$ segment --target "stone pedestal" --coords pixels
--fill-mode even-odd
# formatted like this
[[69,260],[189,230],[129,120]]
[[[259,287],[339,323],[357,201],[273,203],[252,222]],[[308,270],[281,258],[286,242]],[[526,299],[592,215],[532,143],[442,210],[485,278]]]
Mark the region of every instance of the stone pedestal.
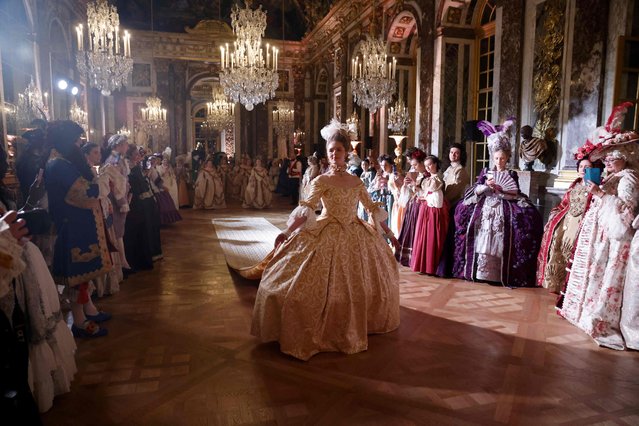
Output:
[[542,210],[542,204],[544,203],[545,189],[551,176],[550,173],[537,171],[518,171],[519,183],[521,192],[527,195],[533,203]]

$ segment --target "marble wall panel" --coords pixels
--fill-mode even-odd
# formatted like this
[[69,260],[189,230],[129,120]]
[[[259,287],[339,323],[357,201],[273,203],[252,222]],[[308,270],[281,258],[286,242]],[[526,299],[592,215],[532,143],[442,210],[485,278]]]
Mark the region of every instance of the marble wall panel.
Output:
[[443,130],[441,135],[442,151],[440,152],[445,152],[446,148],[455,141],[459,111],[457,109],[458,84],[460,83],[458,78],[459,60],[459,50],[462,46],[455,44],[446,43],[445,45],[443,77],[444,82],[443,105],[442,124]]
[[609,10],[607,43],[605,48],[606,54],[604,88],[604,100],[603,117],[608,117],[612,110],[614,102],[614,90],[616,62],[618,47],[618,40],[620,36],[626,35],[629,2],[633,0],[610,0],[610,6]]
[[437,9],[436,0],[421,0],[417,2],[423,12],[421,26],[419,34],[419,43],[421,50],[420,74],[418,77],[418,83],[420,87],[420,93],[419,142],[428,151],[430,151],[432,130],[433,79],[435,50],[435,12]]
[[187,153],[186,128],[186,102],[188,97],[187,88],[187,63],[183,61],[175,61],[170,64],[168,72],[169,78],[169,97],[162,100],[167,103],[167,113],[170,117],[169,123],[170,129],[170,141],[166,141],[177,154]]
[[580,0],[576,3],[575,18],[575,29],[570,53],[572,60],[572,66],[570,72],[570,92],[567,121],[561,148],[564,159],[562,163],[563,168],[574,168],[576,164],[572,157],[574,150],[582,145],[598,124],[607,118],[602,116],[604,57],[604,47],[607,41],[608,3],[595,0]]
[[525,0],[499,0],[496,5],[502,8],[501,49],[499,80],[499,120],[495,116],[495,121],[500,121],[511,116],[519,117],[520,113],[523,53],[524,4]]

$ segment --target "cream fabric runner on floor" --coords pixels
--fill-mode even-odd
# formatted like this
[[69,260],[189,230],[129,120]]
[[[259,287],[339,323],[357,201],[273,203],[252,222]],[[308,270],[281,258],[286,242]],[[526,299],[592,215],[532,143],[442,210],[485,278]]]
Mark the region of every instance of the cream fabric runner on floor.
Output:
[[243,218],[213,219],[212,222],[215,227],[216,233],[227,262],[230,268],[238,270],[252,267],[261,262],[273,249],[273,245],[276,237],[281,231],[264,218],[247,217]]

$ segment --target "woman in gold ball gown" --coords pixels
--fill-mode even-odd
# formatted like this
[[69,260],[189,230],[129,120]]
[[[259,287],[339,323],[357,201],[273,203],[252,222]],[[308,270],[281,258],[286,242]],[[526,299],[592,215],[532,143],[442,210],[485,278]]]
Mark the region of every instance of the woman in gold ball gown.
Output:
[[[304,201],[291,213],[286,229],[275,241],[276,249],[264,272],[256,298],[253,316],[252,333],[264,342],[279,341],[281,351],[302,360],[309,360],[315,353],[337,351],[351,354],[366,350],[368,346],[367,334],[389,332],[399,327],[399,307],[398,266],[385,237],[397,246],[397,241],[383,221],[387,214],[371,200],[361,180],[347,173],[345,160],[350,144],[348,133],[336,121],[323,129],[322,134],[327,141],[327,154],[332,166],[329,172],[313,180],[308,199]],[[357,208],[360,201],[369,212],[374,224],[366,223],[357,217]],[[321,199],[323,206],[322,212],[316,219],[314,211]]]

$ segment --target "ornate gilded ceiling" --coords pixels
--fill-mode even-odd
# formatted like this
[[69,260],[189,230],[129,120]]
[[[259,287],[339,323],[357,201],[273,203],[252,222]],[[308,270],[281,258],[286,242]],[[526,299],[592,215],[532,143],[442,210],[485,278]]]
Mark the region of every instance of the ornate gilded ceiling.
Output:
[[[153,27],[156,31],[175,32],[184,32],[185,27],[192,27],[199,21],[205,19],[221,19],[230,24],[230,13],[232,5],[236,3],[245,4],[236,0],[115,0],[118,9],[122,25],[129,28],[147,30],[151,30],[151,8],[153,8]],[[267,21],[266,38],[292,40],[299,40],[327,14],[333,2],[332,0],[256,0],[252,2],[254,8],[260,5],[267,13]]]

